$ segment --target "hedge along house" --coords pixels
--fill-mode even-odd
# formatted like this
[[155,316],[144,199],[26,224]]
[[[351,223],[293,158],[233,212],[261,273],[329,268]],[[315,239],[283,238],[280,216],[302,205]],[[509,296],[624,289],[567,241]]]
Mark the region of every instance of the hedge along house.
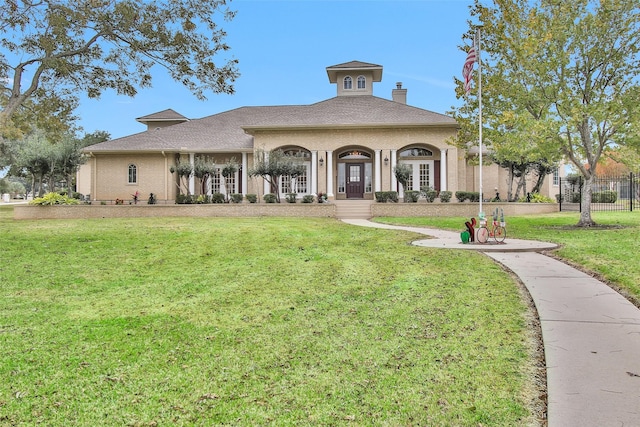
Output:
[[[78,191],[96,200],[129,199],[137,191],[143,201],[151,192],[160,200],[174,201],[179,191],[179,178],[169,170],[179,161],[195,163],[198,157],[213,159],[220,167],[215,175],[204,184],[192,176],[188,183],[189,194],[235,193],[262,195],[279,191],[281,195],[294,192],[300,195],[325,193],[330,200],[373,199],[376,191],[402,191],[395,177],[394,168],[399,162],[410,165],[413,172],[408,186],[416,190],[426,186],[439,190],[474,190],[470,177],[474,175],[473,167],[467,167],[467,153],[449,144],[448,139],[456,135],[458,125],[452,117],[407,105],[407,90],[398,82],[390,100],[373,96],[373,84],[382,81],[382,66],[356,61],[326,67],[329,82],[337,85],[337,96],[311,105],[243,107],[199,119],[190,120],[172,110],[168,110],[138,118],[148,128],[144,132],[86,147],[84,151],[90,158],[78,174]],[[277,149],[301,156],[306,172],[294,180],[282,179],[277,189],[271,187],[261,178],[249,177],[257,149],[267,152]],[[226,184],[220,172],[225,163],[233,160],[239,164],[238,172]]]

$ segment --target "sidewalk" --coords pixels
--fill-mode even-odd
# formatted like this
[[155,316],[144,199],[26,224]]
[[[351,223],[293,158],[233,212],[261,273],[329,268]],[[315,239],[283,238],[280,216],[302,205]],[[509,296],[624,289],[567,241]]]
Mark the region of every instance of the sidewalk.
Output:
[[555,244],[509,239],[499,245],[461,244],[459,233],[427,228],[394,226],[374,223],[366,220],[347,220],[342,221],[354,225],[391,229],[407,230],[434,237],[413,242],[416,246],[480,251],[513,271],[523,282],[534,300],[540,319],[546,358],[548,397],[548,423],[549,427],[594,426],[640,426],[640,310],[605,284],[559,261],[536,252],[556,248]]

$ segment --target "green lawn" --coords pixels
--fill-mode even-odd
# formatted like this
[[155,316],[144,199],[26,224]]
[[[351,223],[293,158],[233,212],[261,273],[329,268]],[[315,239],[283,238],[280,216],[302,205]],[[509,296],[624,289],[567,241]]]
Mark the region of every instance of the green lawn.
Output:
[[536,425],[535,343],[528,320],[529,311],[514,280],[499,267],[477,253],[419,248],[408,244],[415,234],[354,227],[329,219],[257,218],[253,219],[191,218],[13,221],[10,207],[0,207],[0,278],[0,425],[94,426],[217,425],[382,425],[493,426]]
[[[562,213],[533,216],[507,217],[507,237],[554,242],[560,244],[562,248],[553,252],[558,256],[589,271],[596,273],[636,301],[640,301],[640,263],[636,262],[640,251],[640,209],[633,212],[594,212],[592,216],[599,226],[592,228],[575,228],[579,218],[579,213]],[[382,222],[444,228],[463,231],[466,218],[381,218],[376,220]]]

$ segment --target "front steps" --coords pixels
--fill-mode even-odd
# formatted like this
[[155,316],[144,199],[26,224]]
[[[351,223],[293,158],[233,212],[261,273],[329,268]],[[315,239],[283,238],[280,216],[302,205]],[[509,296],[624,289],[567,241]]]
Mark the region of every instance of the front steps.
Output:
[[371,210],[371,206],[374,201],[372,200],[357,200],[351,199],[349,200],[335,200],[331,202],[336,205],[336,217],[339,219],[368,219],[372,217]]

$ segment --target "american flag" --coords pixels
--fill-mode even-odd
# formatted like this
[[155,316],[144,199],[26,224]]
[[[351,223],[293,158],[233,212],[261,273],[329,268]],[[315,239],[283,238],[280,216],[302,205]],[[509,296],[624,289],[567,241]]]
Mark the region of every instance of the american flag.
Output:
[[477,56],[475,46],[472,46],[468,52],[468,54],[464,64],[462,73],[464,81],[464,87],[466,95],[470,93],[472,77],[473,77],[473,70],[474,64],[477,60]]

